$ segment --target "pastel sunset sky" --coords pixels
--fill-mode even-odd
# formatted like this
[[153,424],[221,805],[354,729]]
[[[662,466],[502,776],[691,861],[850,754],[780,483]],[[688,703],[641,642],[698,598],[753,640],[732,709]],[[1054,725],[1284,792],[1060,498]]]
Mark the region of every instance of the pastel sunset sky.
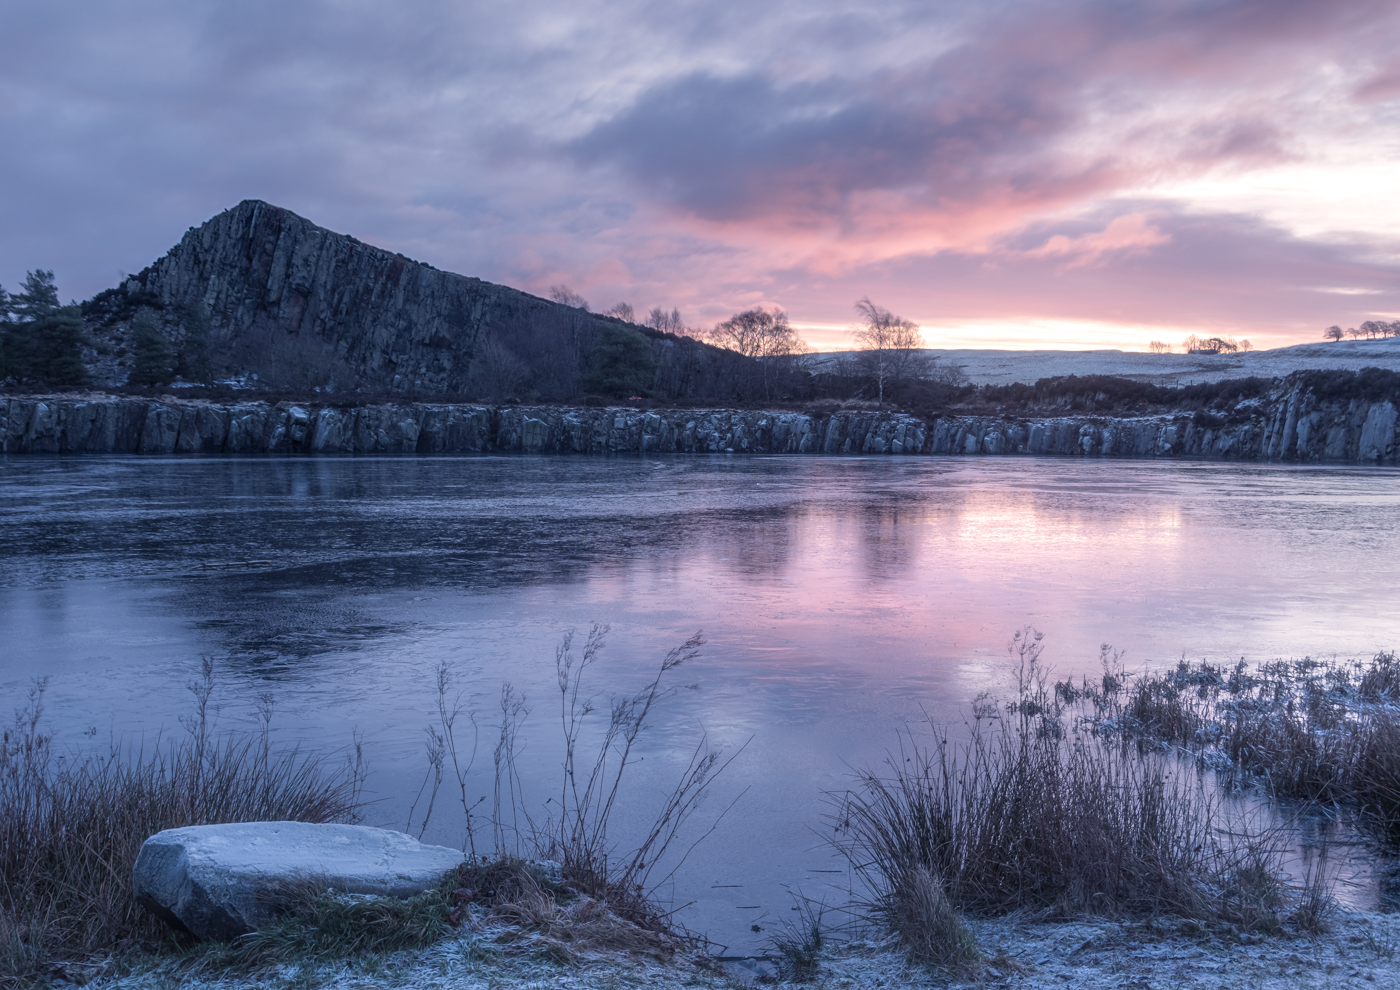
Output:
[[1144,347],[1193,333],[1244,336],[1263,347],[1318,340],[1323,326],[1400,317],[1400,4],[1389,0],[957,0],[942,2],[784,0],[463,2],[459,0],[125,0],[108,4],[9,0],[0,9],[0,284],[13,290],[28,268],[55,269],[62,297],[84,298],[152,262],[193,226],[245,198],[268,199],[324,226],[441,267],[540,293],[565,282],[600,310],[626,300],[639,310],[677,307],[688,324],[705,327],[744,307],[780,305],[819,349],[847,346],[855,299],[866,296],[921,325],[929,347]]

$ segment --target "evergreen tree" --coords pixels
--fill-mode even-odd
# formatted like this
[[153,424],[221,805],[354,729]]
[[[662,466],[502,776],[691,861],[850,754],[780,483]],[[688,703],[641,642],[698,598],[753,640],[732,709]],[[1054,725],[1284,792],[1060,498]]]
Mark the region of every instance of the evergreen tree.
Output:
[[580,383],[586,391],[617,398],[649,395],[656,372],[656,364],[649,339],[642,334],[628,327],[602,323],[599,328],[598,336],[588,355],[587,368]]
[[132,322],[130,332],[131,370],[128,380],[131,385],[146,386],[167,384],[174,380],[174,361],[168,341],[160,329],[154,314],[148,309],[142,309]]
[[52,384],[81,384],[87,380],[86,369],[82,362],[81,351],[86,341],[79,308],[75,306],[64,307],[60,305],[53,272],[39,269],[27,273],[23,288],[9,298],[8,307],[12,316],[5,342],[6,373],[22,381]]
[[31,344],[31,376],[51,385],[79,385],[88,382],[88,372],[82,360],[82,348],[87,342],[79,305],[70,305],[56,308],[41,318],[28,325]]
[[11,308],[20,323],[37,321],[59,309],[60,305],[53,271],[35,270],[27,273],[23,289],[12,297]]

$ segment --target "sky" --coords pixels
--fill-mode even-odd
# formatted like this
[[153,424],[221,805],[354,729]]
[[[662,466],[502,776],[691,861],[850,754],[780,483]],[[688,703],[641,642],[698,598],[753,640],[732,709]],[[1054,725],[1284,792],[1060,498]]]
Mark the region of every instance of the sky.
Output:
[[743,308],[780,306],[819,350],[849,347],[855,301],[865,297],[921,325],[928,347],[1146,348],[1149,341],[1226,334],[1266,347],[1320,340],[1322,327],[1400,318],[1400,5],[1393,0],[870,0],[473,2],[469,0],[3,1],[0,16],[0,285],[12,290],[30,268],[54,269],[63,298],[85,298],[153,262],[193,226],[249,197],[276,203],[327,227],[446,269],[543,294],[565,283],[600,311],[618,302],[679,309],[687,324],[703,329]]

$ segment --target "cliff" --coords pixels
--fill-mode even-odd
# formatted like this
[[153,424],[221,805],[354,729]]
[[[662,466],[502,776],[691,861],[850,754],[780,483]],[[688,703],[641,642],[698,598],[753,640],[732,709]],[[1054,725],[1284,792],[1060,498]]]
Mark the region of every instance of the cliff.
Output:
[[1104,457],[1178,457],[1323,463],[1398,464],[1397,403],[1391,399],[1322,396],[1298,384],[1284,386],[1267,398],[1243,401],[1227,415],[1169,414],[1130,417],[1078,416],[947,415],[926,419],[904,414],[866,410],[808,414],[718,409],[658,409],[411,403],[347,407],[253,401],[227,404],[163,397],[158,400],[105,396],[0,399],[0,452],[53,454],[288,453],[358,454],[504,452],[602,454],[631,452],[805,454],[1049,454]]
[[121,354],[131,314],[143,306],[161,313],[165,332],[181,346],[193,313],[210,340],[223,347],[233,365],[277,349],[281,363],[337,364],[356,382],[370,387],[445,392],[467,390],[470,365],[482,339],[496,330],[513,337],[524,327],[570,323],[587,316],[580,311],[507,287],[443,271],[325,229],[289,211],[250,199],[191,230],[163,257],[116,288],[100,294],[83,307],[96,337],[109,339],[114,354]]

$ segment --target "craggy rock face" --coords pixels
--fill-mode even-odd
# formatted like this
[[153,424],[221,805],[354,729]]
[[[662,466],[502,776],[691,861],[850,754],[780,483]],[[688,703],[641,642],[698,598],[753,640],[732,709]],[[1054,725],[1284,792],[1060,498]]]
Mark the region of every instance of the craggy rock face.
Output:
[[577,312],[518,290],[442,271],[325,229],[285,209],[250,199],[190,230],[169,253],[120,287],[131,298],[157,300],[170,314],[198,310],[207,314],[213,336],[235,342],[266,333],[326,341],[366,386],[395,389],[414,387],[429,392],[463,390],[478,336],[494,327],[528,324],[532,320]]
[[1276,395],[1212,426],[1185,414],[1135,417],[1069,416],[1034,418],[946,415],[929,421],[906,414],[865,410],[815,414],[717,409],[659,409],[467,405],[415,403],[339,407],[253,401],[228,405],[164,398],[158,401],[117,397],[0,399],[0,453],[318,453],[337,454],[518,452],[527,453],[1050,454],[1077,456],[1216,458],[1227,460],[1396,464],[1400,458],[1400,416],[1391,401],[1322,400],[1282,387]]
[[162,831],[145,840],[133,871],[135,897],[147,909],[172,926],[201,938],[229,938],[248,933],[277,911],[282,893],[310,882],[339,892],[405,898],[433,887],[447,871],[459,865],[465,857],[457,850],[422,844],[400,832],[359,826],[289,822],[259,822],[187,827]]

